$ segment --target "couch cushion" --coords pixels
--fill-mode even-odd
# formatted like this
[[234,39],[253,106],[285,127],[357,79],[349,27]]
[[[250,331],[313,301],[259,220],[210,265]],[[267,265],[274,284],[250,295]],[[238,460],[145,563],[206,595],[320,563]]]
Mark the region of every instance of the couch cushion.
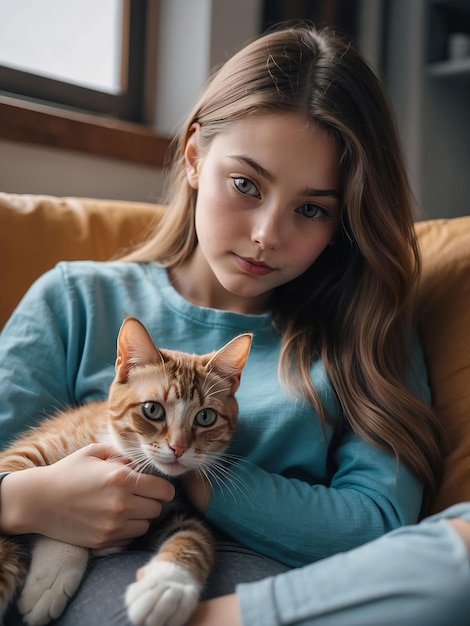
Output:
[[0,330],[22,296],[34,280],[61,260],[91,259],[104,260],[113,257],[118,251],[139,240],[158,211],[158,205],[120,201],[73,198],[57,198],[49,196],[23,195],[0,193],[0,294]]
[[460,218],[432,220],[416,224],[423,261],[423,271],[420,285],[418,310],[420,330],[429,371],[434,405],[441,416],[445,427],[446,441],[444,473],[440,487],[430,512],[436,512],[454,503],[470,499],[470,216]]

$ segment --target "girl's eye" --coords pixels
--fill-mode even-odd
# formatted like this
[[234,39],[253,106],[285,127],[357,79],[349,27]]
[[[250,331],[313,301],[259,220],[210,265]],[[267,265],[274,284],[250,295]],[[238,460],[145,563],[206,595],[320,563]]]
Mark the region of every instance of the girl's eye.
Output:
[[142,403],[141,407],[143,415],[147,418],[154,421],[163,421],[165,418],[165,412],[164,408],[160,403],[153,401],[149,401]]
[[319,206],[312,203],[305,203],[295,210],[305,217],[310,219],[323,217],[327,214],[325,210]]
[[259,197],[259,193],[254,183],[250,180],[246,178],[237,176],[233,178],[234,184],[237,190],[242,194],[250,196]]
[[209,407],[198,412],[195,418],[194,423],[199,426],[203,427],[207,427],[211,426],[216,422],[217,418],[217,412]]

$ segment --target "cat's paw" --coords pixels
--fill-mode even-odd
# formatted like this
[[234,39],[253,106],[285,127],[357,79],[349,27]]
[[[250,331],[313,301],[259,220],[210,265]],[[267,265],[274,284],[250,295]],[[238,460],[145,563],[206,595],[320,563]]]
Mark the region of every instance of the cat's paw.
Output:
[[34,547],[31,566],[18,601],[18,608],[27,626],[42,626],[59,617],[76,591],[82,579],[88,560],[88,553],[86,549],[41,537]]
[[186,569],[176,564],[156,559],[151,561],[142,570],[140,579],[128,587],[125,597],[129,620],[137,626],[181,626],[186,623],[189,617],[197,606],[201,585]]

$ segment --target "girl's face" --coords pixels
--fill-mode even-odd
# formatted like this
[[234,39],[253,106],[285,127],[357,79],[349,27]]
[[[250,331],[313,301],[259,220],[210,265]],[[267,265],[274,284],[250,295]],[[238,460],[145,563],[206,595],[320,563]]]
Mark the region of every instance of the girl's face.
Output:
[[324,129],[307,124],[302,117],[288,114],[258,114],[232,124],[227,131],[216,136],[206,150],[201,150],[198,143],[199,129],[196,125],[186,148],[187,177],[190,185],[197,190],[196,215],[197,248],[189,263],[175,277],[175,283],[184,296],[201,305],[250,313],[257,313],[266,309],[273,289],[296,278],[312,265],[321,253],[333,240],[340,220],[341,200],[340,151],[337,142]]

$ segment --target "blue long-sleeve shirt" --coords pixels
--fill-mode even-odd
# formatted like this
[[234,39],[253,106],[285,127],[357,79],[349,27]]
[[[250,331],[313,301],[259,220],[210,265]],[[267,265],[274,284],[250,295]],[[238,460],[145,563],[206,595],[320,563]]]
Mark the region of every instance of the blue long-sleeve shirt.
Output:
[[238,585],[237,593],[243,626],[467,626],[470,622],[470,563],[468,549],[462,539],[446,520],[457,516],[470,522],[470,501],[453,506],[419,524],[400,528],[354,550],[338,554],[322,561],[253,583]]
[[[337,439],[328,425],[324,433],[318,416],[309,404],[288,394],[279,382],[277,371],[281,339],[272,324],[271,314],[247,315],[195,306],[187,301],[171,286],[166,270],[156,264],[76,262],[60,264],[33,284],[0,335],[0,448],[21,431],[60,407],[106,398],[114,373],[117,335],[125,314],[140,318],[159,347],[205,353],[220,347],[239,332],[254,331],[254,341],[237,396],[240,410],[238,428],[229,452],[241,459],[233,464],[228,482],[215,482],[206,516],[241,543],[295,567],[354,547],[418,518],[423,486],[413,473],[389,455],[346,430]],[[324,405],[339,420],[343,419],[321,361],[312,364],[311,373]],[[423,357],[417,346],[413,355],[411,383],[416,393],[429,400]]]

